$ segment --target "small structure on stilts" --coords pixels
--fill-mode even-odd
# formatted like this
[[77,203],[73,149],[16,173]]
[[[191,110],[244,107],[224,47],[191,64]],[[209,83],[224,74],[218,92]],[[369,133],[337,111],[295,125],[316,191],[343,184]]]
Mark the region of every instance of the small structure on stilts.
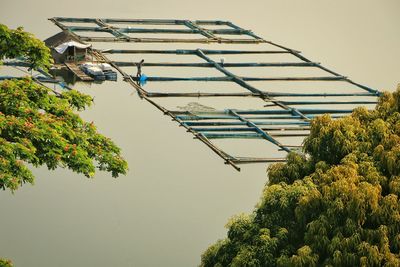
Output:
[[116,72],[112,70],[110,65],[103,63],[92,63],[94,57],[92,52],[91,45],[83,42],[68,31],[63,31],[45,40],[45,44],[50,48],[52,56],[56,65],[64,67],[64,66],[74,74],[79,80],[88,82],[96,80],[116,80]]
[[81,41],[73,35],[72,35],[65,31],[62,31],[49,38],[44,41],[47,47],[49,47],[51,51],[51,54],[56,64],[61,64],[67,62],[80,62],[90,60],[88,52],[92,44],[86,44]]

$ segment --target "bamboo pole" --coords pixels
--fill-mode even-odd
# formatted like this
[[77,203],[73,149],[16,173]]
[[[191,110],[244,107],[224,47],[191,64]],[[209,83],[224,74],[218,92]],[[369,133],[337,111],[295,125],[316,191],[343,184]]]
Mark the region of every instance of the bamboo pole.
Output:
[[[194,97],[198,98],[203,97],[262,97],[262,94],[247,92],[249,93],[204,93],[200,92],[188,93],[170,93],[152,92],[148,92],[148,97],[160,98],[165,97]],[[332,97],[356,96],[369,97],[376,97],[376,94],[366,93],[315,93],[317,94],[309,93],[287,93],[279,92],[281,93],[268,92],[268,95],[272,97]]]
[[[194,130],[198,132],[252,132],[256,130],[250,127],[212,127],[208,128],[202,127],[190,127]],[[287,126],[283,127],[260,127],[261,130],[271,132],[276,132],[276,131],[280,132],[284,132],[288,131],[293,132],[293,131],[297,132],[308,131],[310,130],[310,127],[304,126],[303,127],[299,126]]]
[[78,35],[80,40],[87,42],[128,42],[151,43],[219,43],[242,44],[252,44],[250,43],[256,44],[261,42],[256,39],[221,39],[199,38],[188,39],[186,38],[135,38],[131,37],[127,38],[107,37],[94,37],[84,36]]
[[[247,31],[232,29],[213,29],[207,30],[195,27],[187,29],[165,29],[157,28],[153,29],[143,28],[125,28],[117,27],[107,24],[103,22],[102,24],[98,23],[100,27],[86,26],[65,26],[70,30],[76,32],[108,32],[112,29],[122,33],[149,33],[172,34],[202,34],[207,37],[210,36],[214,36],[216,37],[208,37],[211,38],[218,38],[214,34],[235,35],[244,35]],[[206,35],[202,33],[210,33]],[[96,23],[96,21],[93,22]]]
[[[107,49],[100,52],[110,54],[167,54],[188,55],[196,55],[197,50],[184,49],[170,50],[143,50],[121,49]],[[287,51],[267,50],[250,51],[244,50],[201,50],[204,54],[209,55],[227,55],[250,54],[291,54]]]
[[[234,116],[198,116],[194,114],[192,115],[177,115],[176,117],[181,120],[187,121],[191,121],[196,120],[194,121],[205,120],[229,120],[236,119],[236,117]],[[265,120],[275,120],[279,119],[286,120],[300,120],[303,118],[300,116],[293,115],[287,116],[283,115],[280,115],[276,116],[260,116],[244,117],[245,119],[258,120],[264,119]],[[343,116],[331,115],[332,118],[339,118]],[[310,114],[309,118],[313,118],[317,116],[311,115]]]
[[[102,18],[106,23],[129,24],[139,24],[160,25],[182,25],[188,20],[166,19],[130,19]],[[95,18],[81,18],[61,17],[54,17],[55,20],[62,22],[94,22]],[[195,20],[194,23],[201,25],[227,25],[228,21],[214,20]]]
[[236,164],[240,164],[265,163],[273,163],[286,162],[286,159],[284,158],[260,158],[242,157],[238,157],[232,161]]
[[[283,101],[281,102],[287,105],[328,105],[326,104],[333,105],[338,105],[357,104],[376,104],[379,102],[375,101]],[[266,107],[271,106],[276,106],[273,104],[269,105],[265,105]]]
[[[148,76],[147,81],[161,82],[178,81],[211,81],[218,82],[233,81],[238,83],[247,89],[253,88],[255,87],[249,85],[241,82],[245,81],[336,81],[346,79],[343,77],[335,77],[337,76],[331,77],[243,77],[235,76],[213,77],[170,77]],[[252,91],[254,92],[261,93],[261,91],[256,88],[257,91]],[[132,79],[136,80],[138,78],[133,76]]]
[[[220,64],[224,67],[314,67],[319,63],[311,62],[278,62],[276,63],[226,63]],[[154,62],[156,63],[148,62],[144,62],[141,66],[152,67],[192,67],[207,68],[214,67],[213,63],[187,63],[165,62]],[[137,62],[117,61],[113,61],[113,63],[121,67],[136,66],[139,64]]]
[[[291,114],[290,110],[279,109],[275,109],[273,110],[235,110],[236,113],[243,115],[251,115],[272,114]],[[299,109],[299,112],[306,114],[319,114],[332,113],[339,114],[352,113],[353,109],[345,109],[347,110],[339,109]],[[229,110],[220,111],[216,110],[218,111],[197,112],[194,114],[198,115],[224,115],[229,114]],[[169,111],[175,115],[194,115],[189,111]]]
[[[198,121],[184,121],[183,123],[188,126],[239,126],[248,125],[246,121],[223,122],[217,121],[210,122]],[[294,122],[292,121],[258,121],[253,123],[255,124],[253,125],[271,125],[269,126],[278,125],[310,125],[310,123],[305,121]]]
[[[218,133],[208,133],[204,132],[202,133],[206,138],[211,139],[230,139],[234,138],[243,139],[265,139],[263,134],[257,133],[222,133],[224,134]],[[307,134],[301,133],[291,134],[279,133],[275,133],[277,134],[269,134],[272,138],[279,137],[304,137],[309,135]]]

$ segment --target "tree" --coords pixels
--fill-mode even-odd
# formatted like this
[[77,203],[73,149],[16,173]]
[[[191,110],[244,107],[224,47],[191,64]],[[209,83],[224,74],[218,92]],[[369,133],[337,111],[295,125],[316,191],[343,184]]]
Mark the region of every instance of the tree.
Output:
[[[56,95],[49,89],[35,82],[31,78],[27,77],[21,80],[7,80],[0,83],[0,186],[3,190],[7,189],[14,191],[24,183],[34,183],[34,176],[26,165],[26,163],[36,166],[46,165],[50,170],[60,167],[65,167],[89,177],[93,177],[96,168],[93,161],[97,162],[97,169],[109,171],[114,178],[127,172],[127,162],[121,157],[119,148],[108,138],[98,133],[94,124],[83,121],[75,111],[80,111],[91,105],[92,98],[75,90]],[[24,58],[33,69],[48,69],[52,62],[49,49],[42,42],[20,28],[13,30],[0,23],[0,63],[5,58]],[[0,267],[12,267],[12,261],[0,259]]]
[[11,261],[9,260],[0,259],[0,267],[12,267],[13,265]]
[[202,266],[384,266],[400,266],[400,260],[400,103],[400,86],[395,93],[386,93],[381,97],[375,110],[369,111],[364,108],[356,108],[350,116],[334,121],[328,114],[317,118],[312,123],[310,135],[304,140],[304,154],[289,153],[286,163],[272,164],[268,170],[268,180],[260,201],[253,213],[234,217],[227,225],[228,233],[227,238],[209,247],[202,256]]
[[[52,170],[58,167],[65,167],[89,177],[93,177],[96,169],[108,171],[115,177],[127,172],[127,162],[121,157],[120,150],[110,139],[98,133],[94,124],[82,120],[76,112],[82,110],[92,104],[92,98],[77,91],[73,90],[56,95],[49,89],[33,81],[29,77],[19,80],[7,80],[0,83],[0,188],[15,190],[24,183],[34,183],[34,176],[26,164],[30,164],[36,167],[44,165]],[[12,30],[0,24],[0,59],[22,57],[34,68],[48,68],[51,63],[50,51],[42,42],[20,28]]]

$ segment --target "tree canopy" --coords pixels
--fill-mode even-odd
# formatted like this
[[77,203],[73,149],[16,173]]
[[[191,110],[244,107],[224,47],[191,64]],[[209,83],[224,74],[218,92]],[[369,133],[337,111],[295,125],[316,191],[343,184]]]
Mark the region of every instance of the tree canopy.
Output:
[[0,259],[0,267],[12,267],[13,265],[11,261],[10,260]]
[[[82,110],[91,105],[92,98],[75,90],[68,91],[56,96],[50,89],[35,82],[31,78],[27,77],[23,79],[6,80],[0,83],[0,188],[14,190],[24,183],[34,183],[34,177],[27,164],[37,167],[44,165],[52,170],[58,167],[64,167],[92,178],[96,169],[108,171],[114,177],[127,172],[127,162],[122,158],[119,148],[108,138],[98,133],[95,124],[83,121],[76,112]],[[31,34],[26,32],[21,27],[13,31],[0,23],[0,59],[22,57],[31,64],[32,68],[48,68],[51,63],[51,57],[48,48]]]
[[252,214],[234,216],[227,225],[228,231],[227,238],[219,241],[208,248],[202,256],[202,266],[400,266],[400,204],[399,200],[400,188],[400,86],[395,93],[384,93],[374,111],[369,111],[365,108],[356,108],[350,116],[340,119],[333,119],[327,114],[315,119],[312,123],[310,135],[304,140],[304,153],[289,153],[286,163],[272,164],[268,169],[268,180],[260,201]]
[[30,33],[24,31],[22,27],[20,27],[14,30],[13,29],[9,29],[6,25],[0,24],[0,61],[5,58],[9,58],[9,59],[22,57],[30,63],[32,68],[42,68],[46,69],[49,68],[52,62],[50,51],[42,41],[36,38]]

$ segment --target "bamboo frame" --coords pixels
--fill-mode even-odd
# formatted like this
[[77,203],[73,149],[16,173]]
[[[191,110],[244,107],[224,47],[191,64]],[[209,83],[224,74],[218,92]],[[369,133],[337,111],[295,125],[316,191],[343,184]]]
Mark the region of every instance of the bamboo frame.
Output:
[[[93,54],[99,61],[111,64],[138,93],[141,98],[145,100],[170,117],[213,151],[228,164],[239,170],[238,164],[281,162],[286,159],[280,158],[263,158],[231,156],[209,140],[218,139],[261,139],[278,147],[278,151],[289,152],[302,146],[283,144],[278,138],[298,138],[308,136],[311,119],[329,112],[334,119],[342,117],[352,112],[352,106],[366,104],[376,104],[377,100],[355,100],[337,101],[335,97],[376,97],[382,95],[379,91],[351,80],[347,77],[325,67],[320,63],[312,61],[305,57],[300,52],[264,39],[228,21],[214,20],[205,20],[135,19],[63,18],[58,17],[49,19],[63,30],[68,31],[83,42],[136,42],[159,43],[186,43],[257,44],[262,43],[271,45],[277,50],[240,50],[222,49],[150,49],[146,50],[132,49],[119,49],[93,50]],[[112,61],[106,56],[115,54],[130,55],[162,54],[180,56],[189,55],[197,57],[205,62],[179,62],[179,59],[169,62],[143,62],[141,67],[198,68],[206,68],[218,70],[223,75],[218,77],[169,77],[151,76],[146,79],[150,82],[171,82],[175,81],[195,83],[208,81],[219,82],[231,82],[241,87],[245,91],[240,93],[224,92],[195,92],[185,93],[177,91],[171,92],[148,92],[139,84],[136,77],[125,72],[123,68],[138,66],[138,62],[120,61]],[[168,110],[152,99],[166,97],[244,97],[259,98],[266,102],[264,110],[235,110],[231,109],[199,112]],[[295,92],[284,92],[264,91],[248,82],[253,81],[291,81],[295,90],[297,84],[305,81],[312,82],[316,81],[328,83],[340,82],[357,87],[358,92],[336,92],[328,93],[319,91],[310,93],[299,90]],[[244,68],[268,67],[275,68],[317,68],[328,75],[322,76],[296,77],[292,76],[272,77],[248,77],[236,75],[226,68]],[[209,55],[273,55],[284,54],[291,56],[296,60],[281,62],[216,62]],[[90,37],[80,36],[81,32],[108,32],[114,36],[108,37]],[[178,34],[183,38],[148,38],[145,34]],[[64,23],[92,23],[98,26],[68,26]],[[324,109],[310,108],[298,108],[293,106],[314,106],[324,104]],[[158,26],[180,25],[181,29],[166,29]],[[210,25],[222,25],[225,29],[209,29]],[[280,100],[281,97],[295,97],[297,100]],[[202,38],[187,38],[192,35],[201,35]],[[233,38],[220,38],[220,34],[228,35]],[[332,107],[346,104],[346,109]],[[118,27],[114,24],[123,24],[128,27]],[[135,38],[128,34],[136,34]]]
[[[82,18],[55,17],[48,19],[64,30],[68,31],[79,37],[81,41],[104,42],[122,42],[126,41],[133,42],[146,42],[150,43],[165,42],[200,43],[261,43],[265,41],[261,38],[254,35],[251,31],[243,29],[227,21],[197,20],[198,21],[184,20],[143,19],[139,20],[117,19]],[[136,33],[145,34],[152,33],[156,34],[160,33],[167,34],[182,34],[186,35],[201,34],[203,38],[160,38],[130,37],[126,33]],[[184,29],[169,29],[155,28],[151,29],[134,27],[136,28],[127,27],[123,28],[112,25],[116,23],[130,25],[151,25],[155,26],[172,25],[177,25],[187,27]],[[80,32],[108,32],[115,37],[90,37],[79,35]],[[98,27],[88,26],[67,26],[64,22],[73,23],[94,23]],[[219,29],[215,30],[204,28],[210,25],[221,25],[229,28],[227,29]],[[215,34],[224,34],[242,37],[247,37],[247,39],[243,38],[225,38],[219,37]]]

